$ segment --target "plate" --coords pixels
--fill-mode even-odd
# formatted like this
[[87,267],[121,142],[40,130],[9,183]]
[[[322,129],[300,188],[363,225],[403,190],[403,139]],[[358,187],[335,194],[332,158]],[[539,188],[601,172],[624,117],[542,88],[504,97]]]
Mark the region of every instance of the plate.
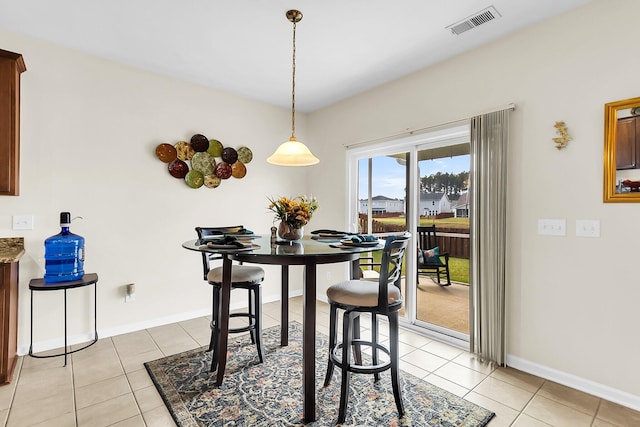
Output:
[[225,162],[221,162],[216,165],[215,171],[215,175],[222,179],[227,179],[231,176],[232,172],[232,168],[231,167],[228,163]]
[[160,160],[165,163],[169,163],[177,158],[177,151],[175,147],[170,144],[162,143],[157,146],[155,151],[156,157]]
[[247,147],[240,147],[237,151],[238,156],[238,160],[245,164],[250,163],[253,157],[252,151]]
[[211,156],[216,157],[220,157],[222,152],[223,147],[222,143],[218,140],[214,139],[210,139],[212,140],[209,140],[209,147],[207,151]]
[[187,141],[181,141],[177,143],[176,142],[175,147],[177,151],[177,156],[179,160],[187,161],[191,159],[195,153],[195,151]]
[[221,157],[223,161],[231,165],[231,164],[235,163],[238,159],[238,155],[237,151],[233,148],[229,147],[222,149]]
[[243,178],[246,174],[246,169],[245,165],[241,162],[237,161],[231,165],[231,169],[232,171],[231,173],[233,177],[239,179]]
[[206,152],[196,152],[191,160],[191,165],[193,169],[198,171],[205,175],[210,175],[214,174],[216,163],[215,158]]
[[237,247],[232,245],[223,245],[210,243],[206,243],[205,247],[211,249],[232,250],[238,252],[250,251],[253,250],[258,249],[261,247],[259,245],[255,244],[248,245],[244,247],[240,248]]
[[206,152],[209,147],[209,141],[206,136],[205,136],[201,134],[196,134],[191,137],[190,142],[191,147],[193,148],[195,152]]
[[177,159],[168,164],[168,168],[169,172],[173,177],[178,178],[184,178],[187,174],[189,172],[189,168],[187,164],[183,161],[179,159]]
[[380,244],[379,240],[374,242],[373,241],[356,243],[349,239],[344,239],[340,241],[340,243],[346,246],[367,247],[371,247],[376,246]]
[[200,172],[196,170],[192,170],[187,173],[185,177],[185,181],[189,187],[194,188],[199,188],[203,185],[204,181],[204,175]]
[[221,178],[215,175],[205,175],[204,178],[204,185],[209,188],[214,188],[218,187],[221,183]]
[[323,238],[344,238],[346,234],[344,233],[317,233],[318,237]]

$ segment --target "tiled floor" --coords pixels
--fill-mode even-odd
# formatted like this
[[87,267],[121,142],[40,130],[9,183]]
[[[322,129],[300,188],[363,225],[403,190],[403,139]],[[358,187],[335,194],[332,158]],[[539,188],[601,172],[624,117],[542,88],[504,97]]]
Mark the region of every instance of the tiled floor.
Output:
[[[99,340],[95,345],[72,355],[67,367],[62,366],[62,357],[46,359],[22,357],[12,384],[0,387],[0,418],[4,425],[12,427],[37,426],[92,426],[174,426],[173,421],[143,366],[143,362],[206,345],[209,339],[209,318],[197,318],[192,320]],[[620,426],[640,426],[640,413],[566,387],[508,368],[496,368],[475,359],[470,353],[404,330],[401,334],[402,369],[495,412],[497,416],[489,423],[489,427],[508,426],[526,427],[539,426],[597,427]],[[264,328],[279,325],[279,302],[264,305]],[[318,331],[327,333],[328,305],[318,302]],[[302,321],[301,298],[292,298],[290,306],[290,320]]]

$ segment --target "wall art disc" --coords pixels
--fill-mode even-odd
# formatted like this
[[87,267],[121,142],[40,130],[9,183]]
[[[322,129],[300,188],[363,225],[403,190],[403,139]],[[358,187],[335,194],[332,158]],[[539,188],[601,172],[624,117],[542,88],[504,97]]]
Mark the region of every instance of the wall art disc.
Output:
[[228,163],[224,162],[221,162],[217,164],[215,169],[215,173],[219,178],[223,179],[227,179],[231,176],[232,172],[232,168],[231,167]]
[[192,169],[196,170],[200,172],[204,175],[209,175],[213,174],[215,170],[216,162],[215,158],[205,151],[206,152],[196,152],[192,158],[191,163]]
[[223,161],[229,164],[231,164],[235,163],[238,159],[238,155],[237,151],[233,148],[229,147],[222,149],[221,157]]
[[155,150],[156,157],[160,160],[165,163],[169,163],[177,158],[177,150],[172,144],[162,143],[157,146]]
[[253,157],[253,154],[251,150],[247,147],[241,147],[237,150],[238,156],[238,160],[243,163],[245,164],[250,163]]
[[189,171],[188,165],[184,161],[177,159],[168,164],[168,168],[169,172],[173,177],[183,179]]
[[215,175],[207,175],[205,176],[204,177],[204,185],[209,188],[214,188],[218,187],[221,183],[221,178]]
[[195,151],[198,152],[202,152],[206,151],[209,147],[209,141],[206,136],[205,136],[201,134],[196,134],[191,137],[190,144]]
[[187,141],[181,141],[174,145],[177,151],[177,156],[179,160],[187,161],[191,159],[195,153],[195,151]]
[[215,139],[211,139],[210,141],[209,139],[209,146],[208,150],[207,150],[210,155],[214,157],[220,157],[223,149],[223,146],[221,142]]
[[194,188],[198,188],[202,186],[204,182],[204,175],[200,172],[196,170],[192,170],[187,173],[185,177],[185,181],[189,187]]

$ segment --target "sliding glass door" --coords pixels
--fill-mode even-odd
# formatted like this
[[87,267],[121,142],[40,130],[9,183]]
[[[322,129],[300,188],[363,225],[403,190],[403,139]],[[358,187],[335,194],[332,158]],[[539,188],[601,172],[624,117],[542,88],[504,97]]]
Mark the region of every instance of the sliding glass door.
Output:
[[468,254],[469,242],[468,219],[469,133],[467,122],[457,126],[392,140],[381,143],[349,148],[347,152],[349,181],[348,220],[353,231],[381,236],[408,231],[414,236],[412,247],[418,248],[417,232],[419,226],[436,225],[437,242],[432,247],[419,248],[427,252],[436,248],[447,257],[451,284],[446,287],[428,272],[418,268],[420,251],[409,251],[404,264],[403,293],[405,297],[404,322],[458,340],[468,341],[469,327],[469,277]]
[[419,227],[435,226],[435,235],[429,246],[418,248],[428,254],[438,251],[438,256],[432,259],[437,268],[422,268],[419,259],[415,299],[416,315],[416,324],[464,340],[468,340],[469,330],[469,235],[469,174],[470,168],[469,141],[460,143],[435,148],[428,145],[418,147],[417,155],[419,187],[417,201],[418,205],[416,221]]

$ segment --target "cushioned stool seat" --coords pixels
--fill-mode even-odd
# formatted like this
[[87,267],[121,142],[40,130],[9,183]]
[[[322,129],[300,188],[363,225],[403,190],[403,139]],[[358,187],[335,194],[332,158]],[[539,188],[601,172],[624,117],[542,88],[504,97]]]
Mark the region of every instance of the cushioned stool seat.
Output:
[[[259,284],[264,280],[264,271],[262,268],[255,266],[236,265],[232,267],[231,282],[235,283],[243,282]],[[207,281],[222,284],[222,267],[216,267],[211,269],[207,275]]]

